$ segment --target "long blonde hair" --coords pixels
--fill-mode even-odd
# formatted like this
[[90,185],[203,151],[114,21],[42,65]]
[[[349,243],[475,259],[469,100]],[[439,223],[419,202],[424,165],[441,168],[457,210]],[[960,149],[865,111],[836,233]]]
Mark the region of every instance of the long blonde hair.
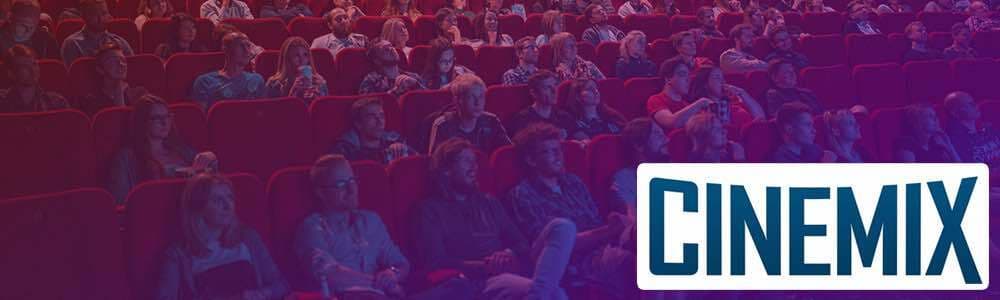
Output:
[[[554,32],[555,23],[561,21],[562,16],[560,12],[556,10],[550,10],[543,13],[541,24],[542,28],[541,33],[549,37],[560,32]],[[566,28],[561,28],[564,30]]]
[[404,40],[403,45],[397,45],[400,39],[400,35],[393,29],[397,26],[401,26],[404,30],[408,30],[405,24],[402,19],[396,18],[391,18],[383,24],[380,36],[382,40],[385,40],[389,42],[395,47],[405,47],[406,45]]
[[268,80],[275,80],[279,81],[289,79],[297,74],[298,70],[289,68],[292,68],[288,62],[291,50],[295,47],[300,47],[306,50],[309,55],[310,65],[314,72],[314,77],[318,77],[320,76],[316,71],[315,61],[310,50],[310,44],[300,37],[294,36],[296,37],[289,37],[283,44],[281,48],[276,70],[274,74]]
[[[209,250],[201,234],[201,229],[204,225],[203,212],[210,200],[211,189],[218,185],[223,185],[233,191],[233,183],[226,178],[216,174],[202,173],[188,180],[183,192],[179,209],[182,233],[182,239],[181,246],[184,251],[193,256],[197,257],[207,255]],[[241,225],[237,219],[224,228],[218,242],[224,248],[232,248],[242,242],[240,233]]]
[[576,43],[575,37],[570,33],[565,32],[561,32],[556,34],[551,37],[549,42],[552,47],[553,57],[553,64],[557,65],[563,61],[563,56],[562,52],[566,43]]
[[633,59],[630,55],[631,45],[633,40],[640,40],[641,47],[644,47],[640,53],[640,58],[644,59],[648,56],[645,50],[647,39],[646,35],[642,31],[634,30],[628,33],[623,39],[620,43],[619,49],[620,53],[620,57],[629,60]]

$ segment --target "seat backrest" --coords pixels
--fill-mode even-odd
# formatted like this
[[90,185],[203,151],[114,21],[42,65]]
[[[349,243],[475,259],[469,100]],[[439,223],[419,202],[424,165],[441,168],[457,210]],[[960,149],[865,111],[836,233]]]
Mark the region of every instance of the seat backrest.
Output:
[[887,64],[858,65],[854,67],[852,76],[856,84],[859,103],[871,109],[890,107],[896,107],[906,105],[906,85],[900,65],[892,62]]
[[[426,65],[432,47],[428,45],[420,45],[413,48],[410,53],[409,62],[409,68],[413,73],[422,74]],[[455,63],[457,65],[461,65],[475,71],[477,63],[475,57],[475,51],[470,45],[453,45],[452,50],[453,48]]]
[[5,284],[0,297],[7,299],[129,299],[129,287],[126,282],[122,256],[122,247],[112,196],[102,189],[86,188],[54,193],[29,196],[0,201],[0,241],[4,246],[0,260],[0,278]]
[[174,114],[174,125],[183,140],[193,148],[199,151],[210,150],[210,145],[209,136],[207,128],[207,119],[204,112],[199,104],[189,102],[185,103],[176,103],[170,105],[170,109]]
[[477,73],[484,81],[488,85],[490,85],[502,83],[502,77],[505,72],[517,66],[516,49],[512,47],[482,46],[477,51],[478,68]]
[[742,144],[745,149],[748,162],[769,162],[772,154],[780,143],[780,138],[776,123],[772,120],[758,120],[745,125],[741,130]]
[[417,150],[422,152],[427,147],[418,147],[429,142],[425,140],[428,136],[428,132],[423,132],[430,129],[425,122],[427,117],[434,113],[439,111],[452,101],[452,97],[450,91],[446,90],[429,90],[427,91],[412,91],[405,94],[400,98],[401,108],[401,115],[402,129],[408,132],[403,132],[412,146],[418,146]]
[[981,114],[983,118],[982,122],[988,122],[992,124],[1000,124],[1000,100],[991,100],[980,103],[979,107]]
[[417,18],[414,22],[414,29],[411,33],[413,41],[416,45],[426,45],[430,41],[436,37],[436,22],[433,15],[425,15]]
[[332,86],[335,95],[352,95],[357,94],[360,84],[366,75],[374,69],[366,54],[366,49],[352,48],[347,48],[338,52],[336,56],[337,77]]
[[248,35],[249,39],[259,46],[271,50],[279,50],[289,34],[282,19],[278,18],[258,18],[256,19],[228,19],[223,22],[231,24]]
[[[766,92],[771,86],[770,76],[767,71],[755,71],[746,74],[746,78],[745,89],[750,95],[756,99],[767,99],[764,96]],[[766,105],[766,100],[761,103],[761,104]]]
[[972,40],[972,43],[978,54],[982,57],[987,57],[1000,58],[1000,31],[983,31],[974,33]]
[[846,38],[846,42],[848,61],[850,65],[871,64],[895,62],[899,60],[899,56],[893,56],[892,51],[889,51],[889,43],[887,37],[881,34],[874,35],[854,34],[849,34]]
[[0,150],[0,179],[0,199],[15,196],[60,191],[74,188],[94,186],[95,158],[93,147],[93,137],[90,129],[88,117],[79,111],[71,110],[59,110],[50,112],[0,114],[0,140],[7,141],[8,145]]
[[673,45],[671,41],[667,39],[659,39],[652,41],[650,45],[647,50],[650,59],[658,66],[664,61],[677,55],[677,52]]
[[878,159],[884,162],[896,162],[893,146],[895,141],[901,134],[902,123],[905,107],[897,107],[895,108],[888,108],[875,111],[872,116],[872,125],[874,130]]
[[[130,284],[134,290],[136,298],[150,298],[155,291],[160,267],[167,247],[182,239],[182,235],[179,211],[183,193],[186,183],[186,179],[167,179],[147,182],[136,186],[127,197],[124,221],[124,234],[125,248]],[[263,194],[263,184],[251,174],[234,174],[226,176],[233,184],[236,212],[241,223],[256,231],[266,243],[270,240],[270,221],[269,208]]]
[[625,96],[628,102],[639,103],[643,106],[643,115],[649,115],[651,112],[645,110],[647,101],[649,97],[658,93],[663,90],[664,83],[663,79],[658,77],[651,77],[647,78],[632,78],[624,82]]
[[968,16],[962,13],[942,12],[919,12],[917,15],[917,19],[923,23],[926,27],[928,32],[950,32],[952,25],[956,23],[963,23]]
[[511,38],[515,41],[525,36],[526,34],[525,24],[525,20],[519,16],[515,14],[500,16],[498,20],[501,31],[511,36]]
[[316,38],[330,33],[326,23],[322,17],[303,17],[299,16],[292,19],[287,25],[289,34],[292,36],[298,36],[310,42]]
[[718,30],[724,34],[728,35],[728,34],[732,28],[739,24],[742,24],[744,20],[744,13],[726,12],[719,14],[716,18],[716,25]]
[[[358,19],[354,24],[353,32],[364,35],[370,39],[372,39],[380,36],[383,25],[390,18],[381,16],[370,15],[358,18]],[[322,34],[330,33],[328,30]],[[412,30],[408,33],[415,34]],[[322,28],[326,29],[326,24]]]
[[930,61],[917,61],[909,62],[903,65],[902,70],[904,74],[904,79],[907,85],[907,91],[909,103],[929,103],[938,104],[942,103],[944,96],[955,89],[955,84],[950,71],[950,67],[948,61],[940,60],[934,60]]
[[[751,54],[757,57],[762,59],[773,51],[773,47],[770,40],[765,36],[755,38],[751,50]],[[793,49],[799,49],[801,45],[800,41],[792,38]]]
[[804,32],[812,34],[837,34],[842,32],[845,20],[844,15],[839,12],[828,12],[824,13],[805,13],[803,16],[803,24],[802,28]]
[[721,54],[727,50],[733,47],[733,40],[725,38],[707,38],[702,42],[701,49],[698,50],[699,56],[707,57],[708,58],[717,64],[719,63]]
[[385,125],[387,130],[397,131],[401,130],[400,115],[400,110],[395,98],[385,93],[381,94],[374,94],[354,96],[330,96],[317,99],[311,102],[309,109],[311,126],[313,135],[312,140],[317,154],[328,153],[336,140],[352,126],[351,113],[351,107],[358,100],[370,97],[380,98],[385,115]]
[[[166,89],[165,83],[165,72],[163,62],[159,57],[151,54],[142,54],[134,56],[129,56],[126,60],[129,71],[126,79],[130,87],[143,87],[149,92],[156,95],[163,95]],[[97,74],[96,67],[96,59],[93,57],[83,57],[75,61],[69,68],[70,83],[74,89],[72,94],[80,97],[84,96],[88,93],[94,91],[99,85],[101,77]],[[86,107],[85,103],[82,107]]]
[[670,26],[669,26],[671,34],[679,32],[686,31],[698,27],[697,17],[693,15],[682,15],[678,14],[670,17]]
[[811,66],[828,66],[846,64],[847,60],[842,36],[838,34],[824,34],[820,35],[810,35],[803,38],[799,47],[800,51],[809,58]]
[[663,14],[642,15],[632,14],[624,18],[624,28],[620,28],[625,31],[638,30],[643,31],[647,36],[647,40],[650,41],[663,38],[669,38],[671,31],[671,17]]
[[804,32],[809,33],[805,31],[804,24],[804,18],[802,14],[798,12],[792,11],[781,12],[785,21],[785,25],[788,27],[796,27],[801,28]]
[[212,71],[221,69],[224,64],[224,55],[220,52],[212,52],[208,53],[182,53],[173,55],[166,61],[165,68],[167,93],[166,100],[170,102],[177,102],[183,99],[188,99],[190,94],[190,90],[196,78],[201,75]]
[[254,59],[255,72],[261,75],[265,81],[269,78],[276,73],[277,64],[280,58],[280,54],[279,50],[265,50],[265,51],[257,55]]
[[420,200],[427,198],[430,192],[431,182],[429,174],[430,162],[430,158],[422,155],[402,158],[392,162],[386,169],[389,177],[390,196],[393,200],[393,214],[391,218],[383,221],[390,227],[390,232],[397,236],[405,231],[402,227],[406,223],[397,222],[408,217],[415,204],[419,203]]
[[596,57],[593,62],[596,64],[600,71],[608,77],[613,77],[617,76],[616,71],[616,63],[620,53],[619,52],[620,43],[616,42],[604,41],[599,44],[596,49]]
[[[161,44],[167,42],[169,34],[169,28],[170,18],[155,18],[147,21],[143,26],[140,35],[141,50],[136,48],[140,53],[154,53],[156,48]],[[200,19],[194,14],[197,30],[200,34],[196,35],[196,41],[207,47],[215,44],[218,42],[212,42],[212,37],[213,23],[207,19]],[[175,11],[182,11],[175,5]]]
[[302,101],[296,98],[280,98],[264,100],[236,100],[222,101],[213,106],[208,113],[208,129],[214,150],[219,158],[221,170],[227,172],[249,172],[261,178],[269,178],[274,171],[289,166],[311,163],[314,156],[312,143],[312,135],[307,110]]
[[[42,89],[56,92],[66,97],[71,106],[76,106],[78,101],[74,98],[72,86],[65,83],[69,82],[69,75],[68,70],[61,60],[46,59],[38,60],[40,76],[39,77],[39,84]],[[6,81],[8,77],[4,77]]]
[[132,18],[116,18],[107,23],[106,27],[108,31],[117,35],[118,35],[127,41],[132,49],[138,54],[140,50],[140,34],[134,21]]
[[270,207],[270,216],[272,225],[271,238],[274,246],[271,250],[272,257],[281,272],[295,290],[306,290],[312,281],[302,269],[293,248],[298,229],[304,219],[316,209],[315,205],[317,200],[312,188],[309,176],[310,166],[299,166],[287,168],[277,171],[267,184],[266,197]]
[[625,145],[621,136],[615,135],[602,135],[596,137],[591,140],[586,149],[585,155],[586,161],[590,166],[590,172],[589,176],[591,180],[589,184],[593,195],[599,204],[599,210],[603,216],[613,209],[617,209],[617,203],[611,203],[612,195],[611,186],[612,178],[617,171],[629,166],[629,148]]
[[332,88],[339,79],[337,71],[337,66],[333,56],[327,49],[311,49],[310,51],[315,65],[318,70],[316,70],[325,80],[329,88]]
[[976,60],[956,60],[951,62],[952,74],[953,74],[957,89],[969,92],[978,99],[1000,99],[1000,89],[997,88],[995,79],[1000,77],[1000,62],[988,59],[978,59]]
[[857,103],[857,98],[854,83],[851,78],[851,71],[845,66],[830,66],[828,67],[808,67],[801,70],[799,78],[801,87],[810,89],[815,92],[820,102],[825,109],[832,109],[849,108]]
[[605,103],[611,108],[624,115],[628,120],[645,115],[644,103],[631,98],[625,97],[624,81],[617,78],[608,78],[597,81],[598,87],[601,94],[601,101]]
[[[490,170],[493,175],[493,187],[497,194],[503,196],[522,179],[525,178],[524,168],[516,156],[516,152],[513,145],[508,145],[498,148],[490,157]],[[590,173],[589,165],[586,162],[586,153],[583,147],[578,143],[571,141],[563,141],[561,144],[563,152],[566,171],[579,177],[584,183],[589,183]]]
[[952,45],[953,41],[952,36],[950,32],[930,32],[927,46],[933,49],[944,49]]
[[518,112],[526,108],[532,104],[533,100],[529,93],[529,87],[525,85],[503,86],[505,85],[495,85],[489,87],[486,92],[486,102],[485,106],[486,110],[496,115],[504,124],[508,124],[509,120]]
[[542,33],[542,20],[543,14],[537,13],[532,13],[534,14],[529,14],[524,22],[525,35],[528,36],[536,37]]
[[906,25],[916,20],[916,15],[912,13],[887,13],[878,15],[879,30],[885,34],[896,33],[902,33]]
[[691,141],[684,128],[677,128],[668,133],[669,139],[667,147],[671,160],[675,162],[687,162],[689,154],[693,146]]
[[113,156],[123,145],[128,143],[127,140],[130,134],[130,122],[132,111],[132,107],[112,107],[101,110],[94,115],[91,124],[91,128],[95,140],[94,147],[96,156],[95,173],[97,177],[97,186],[104,187],[108,186],[110,163]]

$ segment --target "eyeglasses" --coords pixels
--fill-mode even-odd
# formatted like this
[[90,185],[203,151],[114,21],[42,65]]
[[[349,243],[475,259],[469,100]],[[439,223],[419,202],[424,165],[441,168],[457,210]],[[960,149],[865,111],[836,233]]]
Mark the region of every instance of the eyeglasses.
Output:
[[342,190],[352,184],[356,184],[360,181],[355,177],[350,177],[348,178],[339,180],[330,185],[326,185],[318,186],[319,188],[330,189]]
[[172,120],[174,117],[174,113],[168,113],[170,114],[160,115],[154,115],[150,116],[150,121],[155,122],[164,122]]

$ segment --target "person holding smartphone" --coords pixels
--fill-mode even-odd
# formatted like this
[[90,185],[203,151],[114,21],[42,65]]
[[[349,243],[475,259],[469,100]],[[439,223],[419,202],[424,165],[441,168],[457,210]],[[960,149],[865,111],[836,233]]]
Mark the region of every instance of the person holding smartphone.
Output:
[[298,97],[307,101],[329,94],[326,80],[320,75],[315,73],[315,63],[309,48],[309,44],[300,37],[290,37],[283,44],[277,67],[276,73],[268,79],[265,85],[268,91],[269,97]]

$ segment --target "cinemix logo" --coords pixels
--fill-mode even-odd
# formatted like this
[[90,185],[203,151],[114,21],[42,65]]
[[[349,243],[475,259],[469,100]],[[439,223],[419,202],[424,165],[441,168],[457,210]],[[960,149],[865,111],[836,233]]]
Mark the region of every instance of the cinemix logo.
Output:
[[980,164],[644,164],[638,170],[638,249],[637,278],[639,287],[645,290],[985,290],[989,283],[989,168]]

